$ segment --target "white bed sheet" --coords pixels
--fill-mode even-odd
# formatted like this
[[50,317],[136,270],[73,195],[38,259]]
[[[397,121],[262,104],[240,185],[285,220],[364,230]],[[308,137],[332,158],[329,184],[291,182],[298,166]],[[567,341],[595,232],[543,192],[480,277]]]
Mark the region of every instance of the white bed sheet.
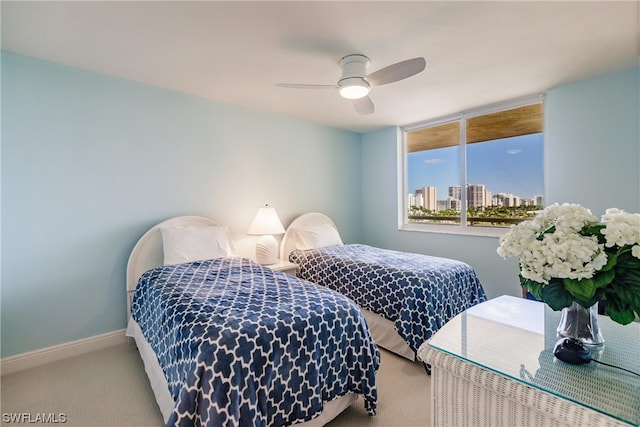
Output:
[[158,405],[165,423],[167,422],[175,404],[170,394],[167,381],[151,347],[144,337],[140,328],[136,321],[131,317],[128,323],[126,335],[134,339],[142,360]]

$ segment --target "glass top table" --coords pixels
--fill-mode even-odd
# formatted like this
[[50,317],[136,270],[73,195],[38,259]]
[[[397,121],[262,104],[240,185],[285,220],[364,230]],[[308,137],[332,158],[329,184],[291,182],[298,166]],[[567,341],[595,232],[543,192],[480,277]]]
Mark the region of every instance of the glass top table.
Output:
[[[502,296],[474,306],[449,321],[428,341],[429,346],[535,388],[539,389],[633,425],[640,425],[640,376],[594,362],[581,365],[573,365],[560,361],[553,356],[553,349],[558,339],[556,332],[561,312],[555,312],[543,303],[510,296]],[[599,316],[598,321],[605,340],[604,346],[596,350],[592,348],[592,358],[640,374],[640,323],[634,322],[628,325],[619,325],[606,316]]]

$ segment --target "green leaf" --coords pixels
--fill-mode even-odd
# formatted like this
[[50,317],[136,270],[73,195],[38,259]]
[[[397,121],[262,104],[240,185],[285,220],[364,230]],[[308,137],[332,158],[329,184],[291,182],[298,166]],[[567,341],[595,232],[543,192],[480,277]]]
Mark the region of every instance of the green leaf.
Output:
[[595,294],[596,288],[595,283],[593,279],[581,279],[583,280],[569,279],[565,278],[562,281],[568,292],[577,298],[581,298],[587,300],[592,298]]
[[613,321],[623,325],[626,325],[632,322],[635,318],[634,311],[630,309],[624,310],[611,309],[607,306],[607,313]]
[[556,229],[556,226],[554,225],[549,228],[545,230],[536,237],[536,240],[542,241],[544,239],[544,235],[547,234],[551,234],[555,233]]
[[606,311],[612,320],[618,323],[625,325],[631,323],[635,318],[633,306],[627,302],[625,300],[620,294],[619,292],[614,292],[610,289],[607,289],[606,298]]
[[543,287],[541,293],[541,299],[553,309],[557,311],[570,306],[574,300],[572,296],[565,288],[561,280],[552,280],[549,284]]
[[634,284],[640,287],[640,270],[639,270],[616,269],[616,282],[618,281],[632,285]]
[[632,270],[640,270],[640,259],[633,256],[630,249],[623,249],[618,256],[618,260],[617,265],[621,268]]
[[604,272],[608,271],[612,271],[617,264],[618,260],[618,254],[616,253],[607,253],[607,263],[602,267],[600,271]]
[[583,227],[580,234],[584,236],[589,236],[593,235],[598,237],[598,239],[603,238],[604,240],[604,236],[602,236],[601,231],[606,226],[603,224],[599,223],[597,224],[587,225]]
[[537,299],[542,301],[542,290],[545,285],[520,276],[520,279],[522,288],[527,290]]
[[596,289],[605,287],[611,283],[616,275],[615,270],[611,270],[607,271],[601,271],[595,274],[593,278],[594,285]]

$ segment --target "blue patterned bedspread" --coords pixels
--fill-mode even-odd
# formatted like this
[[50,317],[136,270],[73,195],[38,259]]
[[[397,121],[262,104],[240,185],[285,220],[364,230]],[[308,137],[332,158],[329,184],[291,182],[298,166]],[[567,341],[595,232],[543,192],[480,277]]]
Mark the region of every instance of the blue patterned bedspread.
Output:
[[418,254],[395,251],[358,244],[348,244],[302,251],[297,250],[290,253],[290,260],[300,266],[299,277],[335,290],[354,300],[362,308],[373,312],[394,322],[396,330],[414,352],[449,320],[466,309],[486,300],[486,296],[473,268],[465,263],[455,260]]
[[364,395],[366,409],[371,415],[375,414],[377,399],[375,375],[380,363],[380,354],[368,331],[362,312],[353,301],[338,293],[283,273],[274,271],[246,259],[224,258],[155,268],[146,272],[139,280],[132,304],[132,314],[155,353],[167,379],[171,394],[176,404],[167,425],[248,426],[279,426],[312,419],[322,411],[325,402],[351,392]]

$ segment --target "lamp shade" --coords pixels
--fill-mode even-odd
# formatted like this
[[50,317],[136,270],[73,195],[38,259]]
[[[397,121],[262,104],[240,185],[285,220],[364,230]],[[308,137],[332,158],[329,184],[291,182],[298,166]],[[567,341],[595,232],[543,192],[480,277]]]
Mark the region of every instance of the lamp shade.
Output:
[[275,234],[283,234],[285,231],[275,209],[266,205],[263,207],[259,208],[253,221],[248,230],[248,235],[257,235],[261,236],[256,245],[256,259],[260,264],[267,265],[275,263],[277,259],[278,245],[276,239],[272,236]]
[[275,209],[275,208],[267,206],[259,208],[253,221],[249,228],[247,234],[252,235],[268,235],[281,234],[286,233]]

